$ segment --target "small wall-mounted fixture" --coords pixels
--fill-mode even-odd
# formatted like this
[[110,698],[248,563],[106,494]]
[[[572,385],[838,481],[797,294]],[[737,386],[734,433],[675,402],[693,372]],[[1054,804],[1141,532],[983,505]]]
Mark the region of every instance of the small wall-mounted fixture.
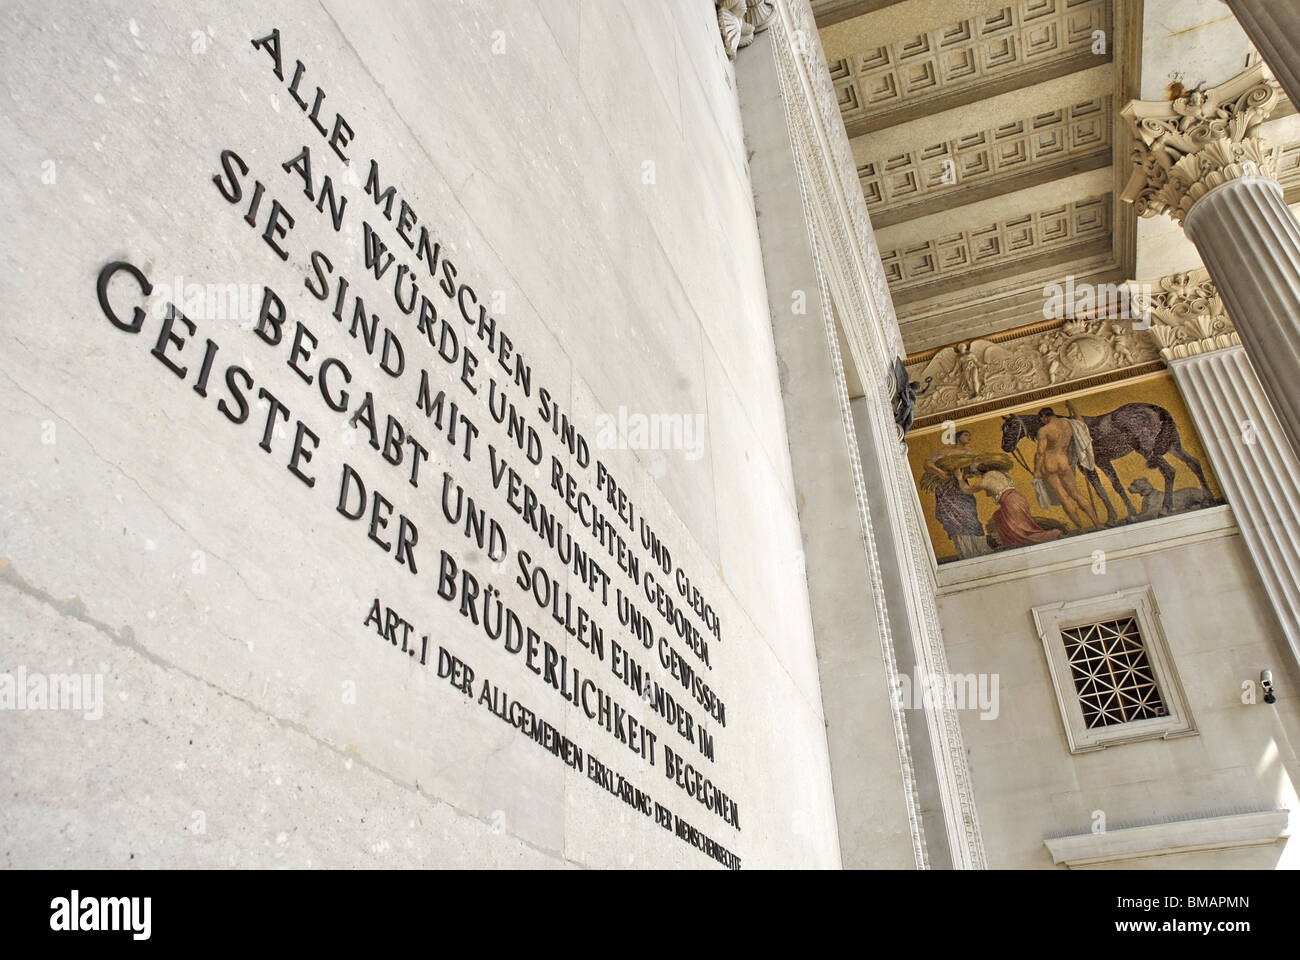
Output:
[[1271,670],[1263,669],[1260,675],[1260,684],[1264,692],[1264,703],[1273,704],[1277,701],[1273,686]]

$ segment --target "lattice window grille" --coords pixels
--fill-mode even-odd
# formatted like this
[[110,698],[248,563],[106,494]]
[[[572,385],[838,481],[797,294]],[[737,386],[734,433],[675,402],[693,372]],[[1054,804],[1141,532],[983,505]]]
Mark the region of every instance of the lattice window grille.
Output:
[[1169,716],[1135,617],[1129,616],[1061,629],[1061,636],[1087,728],[1106,727],[1133,721]]

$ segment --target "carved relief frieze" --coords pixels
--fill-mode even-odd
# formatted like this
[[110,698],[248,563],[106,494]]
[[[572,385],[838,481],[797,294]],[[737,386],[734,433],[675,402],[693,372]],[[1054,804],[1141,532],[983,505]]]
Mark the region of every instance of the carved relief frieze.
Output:
[[1158,344],[1128,320],[1103,318],[1046,320],[984,339],[973,339],[914,356],[907,363],[910,377],[930,387],[917,398],[916,419],[933,417],[970,406],[1142,366],[1160,359]]

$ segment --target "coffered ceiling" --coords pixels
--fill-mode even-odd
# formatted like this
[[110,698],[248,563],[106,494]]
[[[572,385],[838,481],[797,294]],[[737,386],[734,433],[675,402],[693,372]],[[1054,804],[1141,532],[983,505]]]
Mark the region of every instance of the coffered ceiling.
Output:
[[[1198,254],[1175,223],[1164,218],[1142,220],[1119,198],[1129,174],[1132,136],[1118,111],[1131,99],[1175,98],[1202,81],[1214,86],[1246,68],[1256,56],[1228,8],[1215,0],[812,0],[822,42],[914,376],[945,346],[980,339],[1002,343],[1057,335],[1043,329],[1044,288],[1050,284],[1147,282],[1201,266]],[[1289,203],[1300,201],[1300,116],[1283,100],[1261,132],[1276,149],[1277,171]],[[1130,340],[1114,353],[1140,371],[1147,360]],[[1103,339],[1124,336],[1113,324],[1101,324],[1095,334]],[[855,370],[847,369],[851,396],[861,393]]]
[[1042,288],[1070,272],[1079,281],[1119,283],[1133,275],[1135,226],[1131,209],[1121,209],[1120,189],[1127,176],[1127,146],[1116,108],[1137,95],[1136,63],[1141,31],[1131,20],[1135,4],[1119,0],[912,0],[814,0],[821,37],[908,352],[913,352],[1042,320]]

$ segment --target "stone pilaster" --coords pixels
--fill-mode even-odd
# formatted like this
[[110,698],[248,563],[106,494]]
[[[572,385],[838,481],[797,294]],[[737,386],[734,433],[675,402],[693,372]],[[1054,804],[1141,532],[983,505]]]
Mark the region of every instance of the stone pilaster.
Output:
[[1300,449],[1300,268],[1300,225],[1284,201],[1281,187],[1274,178],[1274,156],[1268,146],[1253,134],[1281,97],[1278,83],[1258,64],[1224,84],[1208,90],[1198,88],[1171,103],[1132,101],[1122,111],[1135,133],[1134,172],[1122,196],[1143,216],[1166,214],[1182,225],[1198,250],[1274,410],[1282,433],[1294,449]]

